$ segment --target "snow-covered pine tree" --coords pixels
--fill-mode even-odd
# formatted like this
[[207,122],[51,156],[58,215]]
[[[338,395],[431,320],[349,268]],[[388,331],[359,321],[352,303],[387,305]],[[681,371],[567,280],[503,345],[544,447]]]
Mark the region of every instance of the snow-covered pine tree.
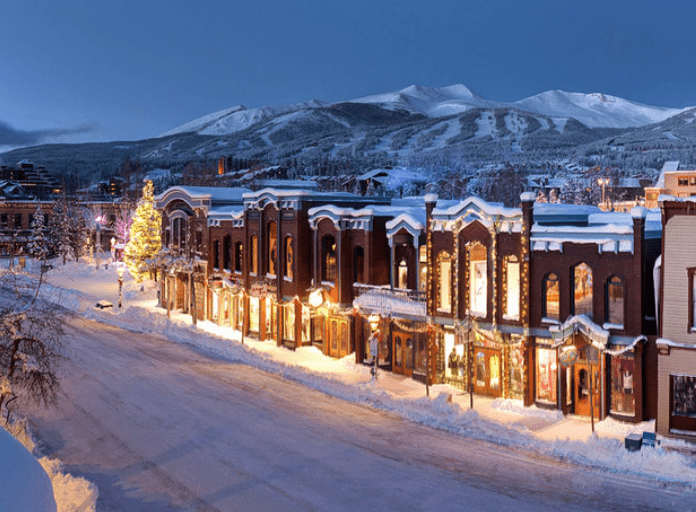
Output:
[[27,251],[30,256],[41,261],[45,261],[50,256],[50,243],[46,233],[47,229],[45,225],[45,216],[39,203],[32,217],[31,225],[32,233],[28,244],[27,245]]
[[61,257],[64,265],[72,253],[70,242],[70,222],[68,201],[66,196],[62,195],[54,204],[52,214],[49,218],[49,235],[53,251]]
[[125,247],[123,259],[131,275],[139,282],[146,278],[162,245],[161,240],[161,215],[154,207],[154,187],[152,181],[147,181],[143,191],[142,197],[135,212],[130,230],[130,238]]

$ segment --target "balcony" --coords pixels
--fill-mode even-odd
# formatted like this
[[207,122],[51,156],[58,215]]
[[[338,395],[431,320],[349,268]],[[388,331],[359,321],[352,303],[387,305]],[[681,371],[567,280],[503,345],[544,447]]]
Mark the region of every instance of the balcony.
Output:
[[396,289],[392,288],[388,285],[381,286],[353,283],[355,297],[353,305],[365,312],[412,318],[414,319],[426,317],[426,294],[417,290],[403,289]]

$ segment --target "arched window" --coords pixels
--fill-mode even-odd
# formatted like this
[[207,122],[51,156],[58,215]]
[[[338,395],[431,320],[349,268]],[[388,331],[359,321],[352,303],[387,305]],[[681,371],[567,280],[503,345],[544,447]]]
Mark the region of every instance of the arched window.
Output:
[[268,264],[268,273],[272,275],[277,275],[277,270],[276,266],[277,264],[277,255],[278,251],[277,242],[277,225],[275,221],[268,222],[267,236]]
[[558,321],[560,317],[559,290],[559,285],[558,276],[554,273],[550,273],[545,277],[543,286],[544,290],[544,307],[543,316],[544,318]]
[[486,317],[488,310],[488,284],[487,261],[487,251],[485,247],[478,243],[474,243],[468,248],[469,264],[469,310],[479,316]]
[[231,270],[231,259],[232,261],[231,254],[232,251],[231,246],[231,235],[227,235],[223,237],[223,268],[227,270]]
[[242,242],[235,242],[235,266],[234,268],[235,272],[243,272],[243,246]]
[[284,274],[288,279],[292,280],[294,277],[294,246],[293,237],[287,236],[285,239],[285,263]]
[[574,281],[573,306],[573,315],[585,315],[591,318],[593,309],[592,282],[592,270],[586,263],[580,263],[574,267],[574,273],[573,271]]
[[257,235],[252,235],[250,239],[250,272],[258,275],[258,239]]
[[219,262],[220,244],[219,240],[216,239],[213,244],[213,266],[215,270],[219,269]]
[[399,289],[408,289],[408,267],[406,261],[402,259],[399,262],[397,268],[397,284]]
[[327,235],[322,240],[322,265],[321,280],[328,282],[335,283],[337,279],[337,249],[335,240],[333,236]]
[[444,312],[451,313],[452,307],[452,265],[451,256],[446,251],[442,251],[438,256],[438,269],[437,284],[438,288],[437,303],[437,309]]
[[606,302],[607,306],[606,317],[606,321],[611,324],[623,326],[624,320],[624,289],[622,280],[616,276],[612,276],[607,282],[607,287]]

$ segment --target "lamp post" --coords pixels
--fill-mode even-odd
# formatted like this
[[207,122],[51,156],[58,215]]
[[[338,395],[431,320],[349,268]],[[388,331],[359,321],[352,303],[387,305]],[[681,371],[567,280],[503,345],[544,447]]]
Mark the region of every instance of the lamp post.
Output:
[[377,380],[377,375],[379,356],[379,333],[378,331],[381,318],[378,314],[373,314],[368,317],[368,320],[372,333],[369,340],[370,345],[370,349],[373,359],[372,375],[374,380]]
[[603,177],[605,178],[600,178],[598,179],[598,183],[602,188],[602,203],[605,207],[605,211],[609,209],[607,208],[606,203],[606,187],[609,183],[609,178],[607,177]]
[[122,308],[122,295],[123,279],[125,271],[125,266],[121,263],[117,265],[118,282],[119,298],[118,306],[120,310],[121,306]]

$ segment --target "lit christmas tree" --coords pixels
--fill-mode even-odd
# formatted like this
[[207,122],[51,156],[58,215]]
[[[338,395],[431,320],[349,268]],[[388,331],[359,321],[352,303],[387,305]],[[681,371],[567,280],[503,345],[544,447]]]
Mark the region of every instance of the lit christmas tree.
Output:
[[143,189],[143,194],[136,210],[130,230],[130,238],[124,249],[123,259],[131,275],[139,282],[146,278],[161,247],[161,215],[154,207],[154,187],[152,181],[148,181]]

